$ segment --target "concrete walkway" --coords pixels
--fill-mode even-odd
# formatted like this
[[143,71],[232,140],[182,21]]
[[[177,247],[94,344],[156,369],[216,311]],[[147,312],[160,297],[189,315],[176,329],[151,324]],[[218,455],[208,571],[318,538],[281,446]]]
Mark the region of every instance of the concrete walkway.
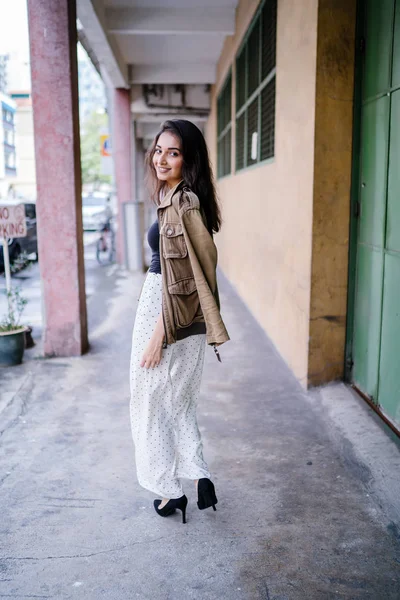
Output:
[[131,331],[142,279],[118,271],[113,277],[100,278],[89,303],[91,350],[86,356],[73,359],[31,360],[7,373],[0,371],[2,393],[14,380],[21,383],[3,405],[0,421],[0,598],[35,598],[101,600],[188,600],[328,600],[332,599],[399,600],[400,596],[400,461],[399,444],[365,404],[340,384],[305,394],[228,283],[221,281],[223,314],[233,341],[221,348],[222,364],[208,351],[199,414],[206,455],[213,473],[219,500],[217,512],[197,510],[193,484],[187,482],[188,524],[182,525],[179,514],[167,519],[158,518],[152,507],[153,496],[136,483],[128,408],[129,387],[128,374]]

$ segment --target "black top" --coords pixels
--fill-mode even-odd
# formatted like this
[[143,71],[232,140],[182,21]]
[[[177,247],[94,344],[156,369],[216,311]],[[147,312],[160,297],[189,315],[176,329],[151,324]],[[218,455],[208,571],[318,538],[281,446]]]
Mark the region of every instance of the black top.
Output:
[[152,251],[152,256],[151,263],[149,268],[149,272],[161,274],[161,269],[159,247],[159,225],[157,219],[151,226],[148,231],[148,242],[150,247]]

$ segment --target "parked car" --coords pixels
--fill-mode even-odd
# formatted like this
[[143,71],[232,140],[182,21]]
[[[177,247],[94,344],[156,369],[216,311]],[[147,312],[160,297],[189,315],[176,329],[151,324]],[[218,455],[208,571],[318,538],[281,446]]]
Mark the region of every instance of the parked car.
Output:
[[93,195],[83,196],[82,199],[82,207],[83,229],[86,230],[99,230],[112,216],[112,209],[111,209],[109,196],[94,193]]
[[[38,256],[37,235],[36,208],[35,203],[18,201],[16,203],[25,205],[25,209],[27,230],[27,236],[19,238],[9,238],[8,242],[9,250],[10,262],[12,262],[19,256],[21,252],[25,252],[29,254],[35,253]],[[3,247],[0,244],[0,267],[4,267]]]

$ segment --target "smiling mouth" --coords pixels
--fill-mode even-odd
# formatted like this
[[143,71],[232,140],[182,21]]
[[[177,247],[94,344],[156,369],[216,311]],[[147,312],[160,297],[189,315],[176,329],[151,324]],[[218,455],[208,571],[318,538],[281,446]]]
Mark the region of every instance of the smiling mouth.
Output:
[[161,173],[166,173],[171,169],[163,167],[162,167],[158,166],[160,167],[157,167],[157,170]]

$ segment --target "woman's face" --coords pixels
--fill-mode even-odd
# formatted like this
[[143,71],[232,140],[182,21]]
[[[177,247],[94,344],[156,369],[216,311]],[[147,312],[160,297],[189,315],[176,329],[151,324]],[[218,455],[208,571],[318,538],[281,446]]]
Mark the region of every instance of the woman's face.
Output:
[[164,131],[160,136],[157,143],[153,157],[153,164],[155,168],[158,180],[165,182],[171,188],[175,187],[182,179],[182,174],[183,156],[181,150],[181,144],[178,138],[168,131]]

